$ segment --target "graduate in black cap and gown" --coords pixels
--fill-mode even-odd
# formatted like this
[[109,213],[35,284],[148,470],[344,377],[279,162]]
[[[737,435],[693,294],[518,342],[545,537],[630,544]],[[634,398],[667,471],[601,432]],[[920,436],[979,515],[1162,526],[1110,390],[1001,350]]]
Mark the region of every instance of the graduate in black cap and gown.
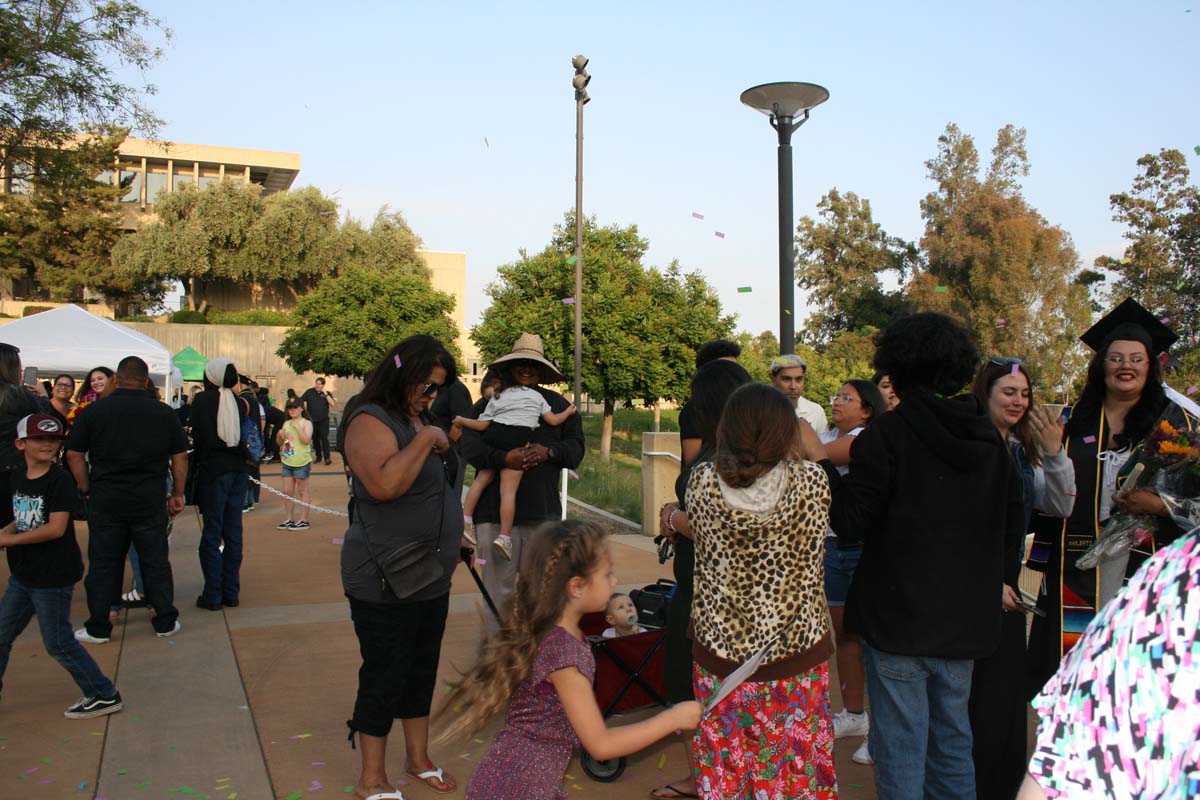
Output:
[[[1127,299],[1080,337],[1095,353],[1088,367],[1086,386],[1072,410],[1064,435],[1064,447],[1075,468],[1077,495],[1072,515],[1064,519],[1036,514],[1031,524],[1036,536],[1026,565],[1045,574],[1038,605],[1046,617],[1035,617],[1030,635],[1027,690],[1030,698],[1039,691],[1098,611],[1152,552],[1177,538],[1182,532],[1170,518],[1165,504],[1152,489],[1137,489],[1116,502],[1113,496],[1136,458],[1136,452],[1169,404],[1163,385],[1159,356],[1177,340],[1177,335],[1132,299]],[[1074,565],[1093,543],[1110,515],[1118,510],[1161,517],[1155,536],[1130,551],[1127,559],[1121,556],[1084,571]]]

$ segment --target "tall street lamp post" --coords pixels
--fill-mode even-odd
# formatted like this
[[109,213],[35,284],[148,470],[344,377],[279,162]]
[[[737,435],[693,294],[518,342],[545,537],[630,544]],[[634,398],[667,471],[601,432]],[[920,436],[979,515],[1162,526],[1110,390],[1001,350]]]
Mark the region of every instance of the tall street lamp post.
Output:
[[794,278],[793,201],[793,182],[791,134],[808,120],[810,109],[826,101],[830,94],[825,88],[815,84],[794,82],[775,82],[752,87],[741,94],[740,99],[746,105],[767,115],[778,136],[779,281],[779,297],[780,353],[785,354],[794,352],[796,323],[794,313],[795,282]]
[[584,223],[582,207],[583,187],[583,107],[590,99],[586,90],[590,77],[585,68],[590,61],[584,55],[575,55],[572,60],[575,73],[572,80],[576,105],[576,179],[574,275],[575,279],[574,298],[574,404],[579,408],[581,401],[582,314],[583,237]]

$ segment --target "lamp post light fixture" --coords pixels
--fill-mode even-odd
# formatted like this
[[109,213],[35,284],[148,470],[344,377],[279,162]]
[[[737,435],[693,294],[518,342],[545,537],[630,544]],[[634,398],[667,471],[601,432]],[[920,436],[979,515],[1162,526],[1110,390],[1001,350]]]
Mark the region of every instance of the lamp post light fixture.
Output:
[[583,107],[590,99],[586,90],[590,77],[585,68],[590,61],[586,56],[577,55],[572,58],[572,65],[575,71],[572,81],[576,105],[576,182],[574,276],[575,280],[574,295],[574,373],[573,378],[574,404],[578,408],[581,402],[582,315],[583,236],[584,224],[582,207],[583,189]]
[[767,115],[778,136],[779,281],[780,353],[785,354],[794,353],[796,321],[794,315],[795,282],[794,277],[793,202],[793,184],[791,134],[809,119],[809,110],[829,99],[829,91],[816,84],[796,82],[775,82],[752,87],[741,94],[740,99],[746,105]]

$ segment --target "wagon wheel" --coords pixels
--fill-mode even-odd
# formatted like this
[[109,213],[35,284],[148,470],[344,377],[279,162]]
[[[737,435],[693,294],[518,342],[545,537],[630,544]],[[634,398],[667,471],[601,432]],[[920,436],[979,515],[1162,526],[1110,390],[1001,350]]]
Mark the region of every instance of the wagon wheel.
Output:
[[595,759],[585,751],[581,751],[581,763],[585,772],[594,780],[607,783],[617,780],[625,769],[627,761],[625,757],[602,760]]

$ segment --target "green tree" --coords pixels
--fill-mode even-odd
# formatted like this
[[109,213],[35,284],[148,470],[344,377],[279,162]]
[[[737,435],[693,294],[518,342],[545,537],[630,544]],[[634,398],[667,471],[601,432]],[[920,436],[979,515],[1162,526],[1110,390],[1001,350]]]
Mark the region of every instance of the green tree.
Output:
[[378,212],[369,229],[364,229],[357,221],[350,219],[342,228],[343,246],[346,252],[348,262],[379,271],[397,271],[429,278],[429,268],[417,251],[423,246],[421,240],[412,230],[399,212],[392,212],[386,206]]
[[797,285],[808,292],[808,302],[817,309],[809,316],[802,332],[802,339],[808,344],[825,344],[841,332],[867,327],[882,327],[905,310],[905,301],[901,290],[884,290],[880,276],[902,281],[917,262],[918,252],[915,245],[887,234],[873,219],[870,202],[852,192],[843,193],[834,187],[818,203],[818,220],[804,216],[799,221],[796,238]]
[[[662,398],[681,399],[694,368],[695,347],[707,340],[729,335],[733,319],[722,316],[716,295],[699,274],[683,274],[675,263],[662,273],[641,264],[649,243],[638,234],[636,225],[599,227],[592,217],[584,225],[582,384],[589,396],[603,398],[604,410],[600,448],[601,459],[607,460],[611,449],[612,421],[616,403],[639,400],[651,404]],[[562,301],[574,295],[574,270],[568,260],[574,249],[574,218],[568,213],[563,223],[555,228],[550,244],[535,256],[522,251],[519,261],[499,267],[499,279],[487,288],[493,302],[471,334],[486,362],[508,352],[522,331],[540,334],[548,354],[568,375],[572,370],[574,346],[573,308]]]
[[1189,182],[1189,171],[1184,154],[1174,149],[1163,149],[1157,154],[1147,154],[1137,160],[1138,172],[1129,191],[1111,195],[1110,200],[1114,220],[1126,226],[1125,238],[1130,242],[1120,259],[1100,257],[1095,265],[1117,273],[1116,294],[1132,296],[1152,311],[1170,319],[1172,326],[1189,338],[1200,333],[1200,189]]
[[296,309],[297,324],[288,331],[277,352],[296,373],[311,371],[333,375],[362,377],[377,365],[383,353],[408,336],[424,333],[436,337],[458,358],[457,330],[450,316],[455,306],[454,296],[433,289],[426,278],[397,272],[383,272],[358,266],[347,266],[336,275],[326,278],[312,291],[302,297]]
[[770,361],[780,355],[780,347],[778,339],[773,331],[768,330],[756,335],[741,330],[734,338],[741,347],[741,354],[738,361],[757,382],[766,383],[770,382]]
[[[32,177],[52,162],[45,154],[56,153],[59,160],[73,159],[76,150],[69,146],[79,130],[125,125],[155,135],[162,122],[146,104],[156,87],[144,81],[146,72],[161,59],[162,51],[148,37],[171,37],[161,21],[130,0],[6,0],[0,4],[0,166],[6,174]],[[131,77],[142,78],[135,84],[127,83]]]
[[[29,285],[32,296],[60,302],[86,300],[99,293],[114,307],[118,316],[140,313],[160,303],[166,291],[162,281],[131,276],[113,267],[111,251],[122,234],[120,196],[126,189],[95,181],[95,176],[112,165],[124,131],[83,135],[73,143],[72,159],[60,159],[56,153],[37,153],[39,166],[24,183],[21,194],[0,194],[0,275]],[[42,156],[48,157],[48,163],[41,165]]]
[[871,362],[875,351],[874,338],[877,329],[869,326],[858,330],[841,332],[825,345],[815,347],[804,344],[797,346],[797,354],[804,358],[807,364],[804,394],[806,398],[822,406],[828,418],[830,411],[830,399],[848,379],[872,379],[873,373]]
[[204,312],[208,305],[207,292],[216,280],[224,279],[247,285],[276,280],[283,281],[297,297],[312,287],[319,278],[336,270],[346,258],[347,245],[339,233],[335,203],[313,187],[261,197],[261,187],[223,181],[201,190],[189,185],[178,191],[160,195],[156,207],[158,219],[118,242],[112,256],[116,267],[131,276],[161,280],[179,280],[183,285],[189,309]]
[[920,204],[926,227],[921,242],[927,269],[914,273],[905,290],[915,309],[941,311],[960,317],[973,330],[984,353],[1023,357],[1037,373],[1066,381],[1084,365],[1076,339],[1089,323],[1088,287],[1075,281],[1079,260],[1069,234],[1045,220],[1022,196],[1019,179],[1029,173],[1024,130],[1010,126],[1000,129],[987,172],[979,175],[979,157],[972,139],[951,123],[938,141],[938,154],[925,165],[937,186]]

